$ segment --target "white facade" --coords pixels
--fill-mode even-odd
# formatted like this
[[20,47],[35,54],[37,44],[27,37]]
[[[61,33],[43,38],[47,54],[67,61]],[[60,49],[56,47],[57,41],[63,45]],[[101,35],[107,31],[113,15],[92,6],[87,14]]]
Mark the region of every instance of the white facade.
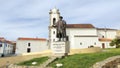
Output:
[[115,48],[115,46],[110,46],[111,39],[112,41],[115,37],[116,39],[117,34],[117,30],[113,29],[103,28],[99,28],[97,29],[98,33],[97,31],[99,39],[103,39],[103,42],[102,40],[98,41],[100,42],[99,46],[100,44],[101,48]]
[[[114,29],[98,28],[95,27],[91,24],[68,24],[67,22],[67,25],[66,32],[69,39],[70,49],[74,49],[85,48],[89,48],[87,47],[94,46],[104,48],[113,48],[108,44],[110,44],[111,40],[115,38],[116,36],[116,31],[118,31]],[[56,18],[55,23],[59,20],[58,18],[60,15],[60,11],[59,13],[58,9],[57,9],[53,8],[55,9],[50,10],[50,18],[49,33],[49,43],[51,47],[53,45],[50,43],[54,43],[53,42],[58,40],[56,37],[56,30],[53,26],[54,21],[53,20],[55,17],[55,20]]]
[[114,39],[117,35],[117,30],[113,29],[103,28],[98,28],[97,31],[99,38],[107,38]]
[[[81,48],[88,48],[89,46],[93,46],[94,44],[97,45],[99,44],[97,33],[96,29],[94,28],[67,28],[67,34],[69,37],[70,44],[70,48],[74,49]],[[91,39],[92,39],[92,40],[91,41]]]
[[17,40],[16,47],[16,54],[30,53],[40,52],[48,49],[47,40],[46,39],[36,38],[20,38]]
[[13,50],[14,44],[13,43],[9,41],[4,39],[3,37],[1,40],[0,38],[0,56],[5,56],[13,54]]
[[[52,45],[53,42],[58,40],[56,37],[56,29],[52,26],[59,20],[60,14],[60,13],[58,9],[54,8],[55,9],[50,10],[49,15],[50,15],[50,19],[49,32],[49,45]],[[51,48],[51,47],[50,46],[50,48]]]

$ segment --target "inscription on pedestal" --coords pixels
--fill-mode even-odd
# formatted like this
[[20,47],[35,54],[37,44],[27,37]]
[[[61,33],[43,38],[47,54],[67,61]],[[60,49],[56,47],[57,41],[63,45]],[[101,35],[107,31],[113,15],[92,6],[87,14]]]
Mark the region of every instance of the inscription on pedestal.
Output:
[[67,42],[61,42],[63,41],[59,42],[53,42],[52,45],[52,50],[54,54],[60,54],[58,55],[63,54],[69,53],[69,48],[67,47],[69,47]]

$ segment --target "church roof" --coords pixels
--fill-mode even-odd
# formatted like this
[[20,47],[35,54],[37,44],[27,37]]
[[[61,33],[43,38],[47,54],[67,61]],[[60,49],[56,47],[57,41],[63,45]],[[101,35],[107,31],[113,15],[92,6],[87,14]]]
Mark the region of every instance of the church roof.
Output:
[[96,28],[91,24],[67,24],[67,28]]
[[44,38],[18,38],[18,40],[35,40],[42,41],[46,41],[46,39]]

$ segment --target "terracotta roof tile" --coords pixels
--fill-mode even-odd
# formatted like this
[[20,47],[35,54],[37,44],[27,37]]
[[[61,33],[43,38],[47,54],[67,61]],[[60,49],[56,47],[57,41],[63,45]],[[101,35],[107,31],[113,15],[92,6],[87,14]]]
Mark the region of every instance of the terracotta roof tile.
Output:
[[106,38],[99,38],[99,41],[112,41],[112,39]]
[[6,42],[10,44],[15,45],[17,43],[12,42],[14,41],[5,40]]
[[42,41],[46,41],[46,39],[44,38],[18,38],[18,40],[37,40]]
[[4,37],[0,37],[0,41],[3,42],[5,41],[5,38]]
[[0,41],[3,42],[15,45],[15,42],[10,41],[5,39],[4,37],[0,37]]
[[67,24],[67,28],[96,28],[91,24]]
[[0,37],[0,39],[4,39],[4,37]]

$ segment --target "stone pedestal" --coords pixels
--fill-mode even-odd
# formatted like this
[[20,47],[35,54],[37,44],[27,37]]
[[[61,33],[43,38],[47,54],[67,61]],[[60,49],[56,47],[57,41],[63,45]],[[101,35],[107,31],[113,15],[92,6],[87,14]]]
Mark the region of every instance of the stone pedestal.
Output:
[[70,47],[69,46],[69,42],[67,41],[55,41],[57,42],[53,42],[52,45],[52,49],[54,56],[64,56],[68,54],[69,52]]

